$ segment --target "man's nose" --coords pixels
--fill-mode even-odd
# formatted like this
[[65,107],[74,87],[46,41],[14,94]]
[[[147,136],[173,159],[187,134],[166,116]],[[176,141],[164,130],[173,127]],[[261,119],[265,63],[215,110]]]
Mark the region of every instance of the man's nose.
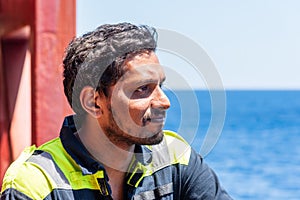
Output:
[[168,98],[164,92],[160,87],[158,87],[155,92],[154,96],[151,102],[151,107],[154,108],[166,110],[170,107],[170,102]]

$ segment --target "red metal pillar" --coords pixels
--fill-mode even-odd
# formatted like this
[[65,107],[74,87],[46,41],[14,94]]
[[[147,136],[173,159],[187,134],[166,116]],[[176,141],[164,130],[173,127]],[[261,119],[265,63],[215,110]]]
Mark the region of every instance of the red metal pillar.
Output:
[[5,128],[8,135],[11,160],[15,159],[23,149],[31,144],[31,111],[30,92],[31,94],[30,85],[30,55],[28,46],[29,42],[30,30],[29,25],[5,35],[2,39],[1,43],[2,49],[1,57],[2,57],[1,77],[2,90],[1,94],[5,107],[3,105],[3,113],[5,117]]
[[[62,78],[62,68],[61,64],[65,48],[68,43],[75,35],[76,11],[76,0],[0,0],[0,112],[0,166],[0,186],[5,171],[8,166],[20,152],[21,148],[25,141],[31,140],[31,144],[39,145],[50,139],[58,136],[63,117],[71,112],[63,93]],[[30,130],[29,134],[24,134],[22,129],[27,126],[26,131]]]
[[33,62],[34,68],[32,69],[33,83],[33,93],[32,104],[34,109],[33,112],[33,119],[32,128],[34,133],[32,138],[33,143],[39,145],[59,134],[59,130],[64,116],[68,109],[66,99],[63,94],[62,77],[62,65],[61,67],[64,49],[75,34],[76,13],[75,12],[76,7],[75,0],[35,0],[35,20],[34,33]]
[[[0,149],[1,153],[0,164],[1,165],[0,172],[0,185],[2,182],[2,178],[5,171],[8,166],[13,160],[15,155],[19,153],[17,149],[14,149],[15,142],[22,141],[26,141],[31,138],[31,132],[26,132],[19,133],[19,139],[16,139],[17,134],[12,134],[17,127],[21,130],[26,127],[18,125],[14,122],[18,121],[16,116],[22,116],[22,109],[17,109],[23,106],[18,106],[16,110],[16,104],[19,94],[19,89],[23,74],[23,69],[26,53],[29,49],[31,41],[30,32],[24,36],[23,27],[29,26],[29,32],[30,28],[33,24],[33,0],[23,1],[25,0],[12,0],[10,1],[0,0],[0,45],[1,49],[0,54],[0,119]],[[23,107],[28,106],[26,103]],[[31,125],[31,118],[29,122]]]

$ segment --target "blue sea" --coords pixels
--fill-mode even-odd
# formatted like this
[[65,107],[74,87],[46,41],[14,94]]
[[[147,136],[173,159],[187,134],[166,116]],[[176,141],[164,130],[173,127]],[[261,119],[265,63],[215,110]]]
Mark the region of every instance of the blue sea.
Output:
[[[217,174],[223,186],[234,199],[263,199],[265,200],[300,199],[300,91],[247,91],[231,90],[224,93],[226,96],[224,122],[222,117],[218,120],[223,121],[223,125],[219,136],[217,142],[209,153],[203,157],[209,165]],[[172,105],[167,115],[166,129],[178,131],[193,147],[199,154],[205,136],[210,129],[213,112],[218,112],[217,109],[212,110],[211,92],[199,90],[200,91],[166,91],[167,95],[170,99]]]

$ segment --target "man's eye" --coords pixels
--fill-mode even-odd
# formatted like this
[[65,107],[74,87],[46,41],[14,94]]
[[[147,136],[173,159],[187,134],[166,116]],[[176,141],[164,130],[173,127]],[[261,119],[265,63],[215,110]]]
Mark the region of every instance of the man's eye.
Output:
[[148,86],[144,86],[140,87],[137,89],[136,88],[136,92],[143,92],[148,90]]
[[142,86],[136,89],[132,95],[131,98],[135,99],[138,98],[147,98],[150,94],[151,96],[152,88],[150,85],[145,85],[143,86]]

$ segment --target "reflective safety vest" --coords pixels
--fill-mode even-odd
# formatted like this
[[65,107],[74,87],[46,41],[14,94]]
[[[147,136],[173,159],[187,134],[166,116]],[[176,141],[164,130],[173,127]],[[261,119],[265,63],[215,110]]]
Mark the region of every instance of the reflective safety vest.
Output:
[[[111,190],[109,184],[109,178],[105,172],[103,165],[92,158],[83,145],[75,136],[74,133],[76,131],[72,117],[65,118],[65,120],[59,137],[46,143],[38,148],[34,146],[25,149],[19,158],[10,166],[5,175],[1,192],[1,199],[91,199],[111,199]],[[210,195],[214,197],[223,197],[219,199],[231,199],[221,187],[213,171],[205,164],[200,156],[195,152],[191,148],[185,140],[174,132],[168,131],[164,131],[164,139],[159,145],[145,146],[136,145],[135,150],[135,154],[126,176],[124,186],[124,199],[185,199]]]

